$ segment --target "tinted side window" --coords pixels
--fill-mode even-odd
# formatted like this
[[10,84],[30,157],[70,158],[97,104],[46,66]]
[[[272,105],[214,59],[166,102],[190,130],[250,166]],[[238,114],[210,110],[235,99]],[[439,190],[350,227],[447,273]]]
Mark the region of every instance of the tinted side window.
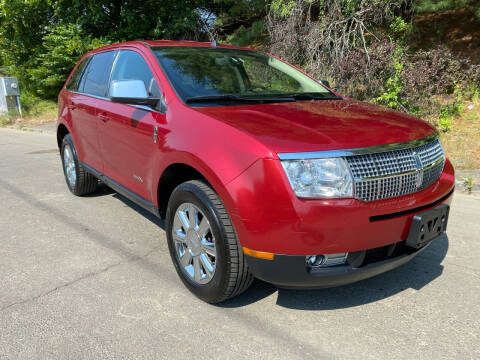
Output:
[[89,94],[99,96],[106,96],[106,87],[111,70],[115,52],[111,51],[94,55],[87,68],[80,84],[79,91]]
[[72,75],[66,87],[68,91],[77,91],[83,73],[88,63],[91,58],[92,57],[86,57],[77,67],[75,71]]
[[146,62],[140,54],[134,51],[124,50],[119,55],[112,73],[111,81],[128,80],[142,80],[144,83],[150,97],[160,97],[160,90],[152,72]]

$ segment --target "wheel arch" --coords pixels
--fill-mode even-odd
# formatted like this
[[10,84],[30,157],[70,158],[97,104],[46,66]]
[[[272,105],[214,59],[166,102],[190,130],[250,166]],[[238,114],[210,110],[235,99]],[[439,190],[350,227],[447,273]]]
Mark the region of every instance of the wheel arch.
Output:
[[191,180],[203,180],[216,192],[224,203],[225,206],[230,212],[232,203],[227,191],[222,182],[211,169],[203,166],[198,166],[199,163],[193,164],[188,161],[178,161],[168,164],[161,173],[157,186],[157,191],[156,198],[158,202],[158,206],[160,217],[164,219],[166,215],[166,210],[170,196],[175,188],[182,183]]
[[60,149],[62,144],[63,138],[68,134],[70,134],[70,132],[66,126],[62,123],[60,123],[57,128],[57,140],[58,148]]
[[165,218],[168,203],[170,196],[175,188],[182,183],[191,180],[203,180],[213,187],[204,175],[194,167],[188,164],[180,162],[176,162],[169,165],[165,168],[158,182],[157,189],[157,193],[159,213],[161,218]]

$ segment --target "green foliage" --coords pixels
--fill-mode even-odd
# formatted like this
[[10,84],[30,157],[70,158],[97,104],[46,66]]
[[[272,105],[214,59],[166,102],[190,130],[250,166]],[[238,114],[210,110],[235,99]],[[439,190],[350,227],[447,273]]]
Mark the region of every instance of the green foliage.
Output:
[[41,52],[32,59],[32,68],[28,70],[28,74],[30,82],[35,84],[35,88],[36,94],[43,98],[51,99],[55,99],[65,80],[81,56],[90,50],[101,46],[107,43],[104,39],[95,39],[84,35],[80,27],[72,24],[60,25],[52,29],[43,39],[42,48]]
[[204,6],[217,15],[217,23],[224,25],[250,19],[257,19],[265,15],[265,8],[269,0],[214,0]]
[[13,124],[15,120],[18,117],[18,113],[15,111],[11,111],[6,114],[4,114],[0,115],[0,127],[4,127]]
[[451,130],[453,121],[455,117],[459,116],[463,109],[463,104],[459,102],[454,102],[454,103],[442,106],[440,109],[439,118],[437,126],[441,132],[447,132]]
[[466,177],[464,178],[463,179],[463,186],[465,190],[468,194],[471,194],[473,189],[474,181],[472,177]]
[[89,50],[109,42],[147,38],[153,39],[166,38],[188,38],[199,36],[199,15],[198,8],[209,3],[203,0],[169,1],[165,0],[121,1],[99,0],[94,1],[72,0],[0,0],[0,65],[9,75],[18,76],[23,90],[27,89],[44,99],[54,99],[79,57]]
[[51,0],[32,0],[28,1],[20,0],[0,0],[0,59],[7,68],[27,63],[32,55],[41,47],[42,39],[48,32],[47,27],[51,20],[54,12],[53,5]]
[[393,38],[401,41],[405,41],[408,36],[412,33],[413,29],[413,24],[410,22],[405,21],[401,16],[395,16],[389,26],[389,30],[393,37]]
[[74,0],[0,0],[0,65],[9,74],[19,78],[23,91],[26,89],[43,99],[54,99],[65,80],[79,58],[90,49],[112,42],[140,39],[190,39],[197,40],[205,38],[204,27],[201,20],[202,13],[215,13],[217,20],[231,36],[228,41],[241,45],[248,45],[263,32],[263,18],[267,0],[187,0],[181,1],[159,0],[125,0],[121,1],[103,0],[90,1]]
[[438,122],[437,126],[440,131],[444,132],[448,132],[452,128],[453,116],[451,115],[451,111],[449,106],[445,106],[440,109],[440,113]]
[[463,112],[464,108],[463,104],[465,100],[464,92],[460,88],[459,84],[455,84],[454,97],[454,101],[451,103],[440,107],[439,116],[437,127],[443,132],[447,132],[452,129],[452,125],[454,118],[458,116]]
[[271,8],[274,13],[283,17],[286,17],[290,15],[292,11],[295,6],[295,1],[291,0],[273,0],[271,4]]
[[475,15],[480,22],[480,2],[477,0],[418,0],[413,2],[414,8],[417,12],[422,13],[430,13],[440,11],[456,9],[462,8],[469,7]]
[[477,0],[418,0],[414,2],[414,8],[419,12],[434,12],[464,7],[468,5],[475,4]]
[[402,74],[404,67],[401,61],[404,51],[399,45],[393,57],[393,68],[394,72],[392,76],[386,79],[385,86],[385,91],[373,101],[378,103],[383,104],[393,109],[398,109],[403,110],[407,108],[408,104],[408,100],[404,98],[401,94],[403,90],[403,85],[401,79]]
[[238,46],[246,46],[250,45],[255,41],[261,40],[262,35],[264,28],[264,24],[263,20],[257,20],[249,27],[240,26],[234,33],[226,37],[227,43]]
[[99,37],[104,37],[112,41],[122,41],[146,38],[154,39],[165,38],[177,39],[194,34],[198,27],[197,21],[199,13],[195,10],[207,2],[202,0],[185,0],[181,1],[159,0],[128,0],[122,1],[100,0],[91,1],[77,0],[58,0],[55,10],[55,16],[59,23],[69,23],[79,25],[85,33]]
[[55,116],[58,110],[56,102],[51,100],[45,100],[40,98],[30,91],[26,90],[21,92],[20,99],[22,107],[23,116],[27,118],[33,118],[45,116]]

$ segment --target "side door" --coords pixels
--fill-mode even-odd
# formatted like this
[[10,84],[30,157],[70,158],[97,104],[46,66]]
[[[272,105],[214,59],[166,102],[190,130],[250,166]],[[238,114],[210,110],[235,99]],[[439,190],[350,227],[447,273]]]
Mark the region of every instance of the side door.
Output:
[[103,173],[103,164],[99,142],[97,110],[98,98],[105,98],[108,80],[115,55],[115,51],[109,51],[92,55],[89,59],[82,74],[81,78],[78,82],[77,91],[72,93],[68,101],[67,105],[72,115],[72,124],[75,134],[76,148],[79,160],[89,165],[99,171]]
[[[101,100],[98,116],[100,120],[101,151],[104,162],[104,172],[108,177],[137,195],[148,201],[153,202],[151,191],[153,187],[153,162],[158,145],[155,140],[157,124],[165,123],[165,115],[149,107],[115,103],[108,100]],[[110,80],[110,84],[115,81],[132,80],[142,80],[150,96],[159,98],[161,94],[157,81],[147,62],[140,53],[133,50],[120,50],[115,61]]]

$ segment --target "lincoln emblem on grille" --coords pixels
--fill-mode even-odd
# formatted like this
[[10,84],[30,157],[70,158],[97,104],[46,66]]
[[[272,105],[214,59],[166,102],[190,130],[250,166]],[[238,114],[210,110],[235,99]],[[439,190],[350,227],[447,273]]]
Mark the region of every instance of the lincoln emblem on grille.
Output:
[[423,169],[423,165],[420,157],[417,152],[413,152],[413,156],[415,161],[416,166],[416,170],[417,174],[416,181],[415,185],[417,189],[420,188],[423,182],[423,176],[424,172]]

